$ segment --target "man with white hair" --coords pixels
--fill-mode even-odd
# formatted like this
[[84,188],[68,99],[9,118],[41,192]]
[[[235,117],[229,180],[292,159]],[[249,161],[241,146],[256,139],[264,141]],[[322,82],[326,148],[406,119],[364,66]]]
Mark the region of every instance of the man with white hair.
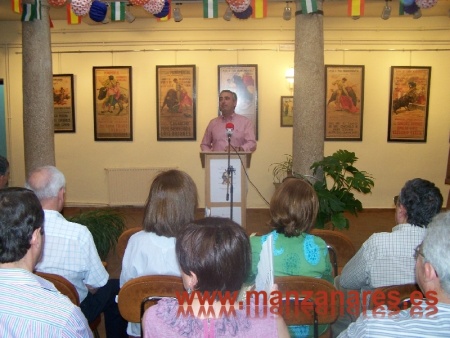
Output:
[[109,279],[109,275],[104,267],[96,249],[91,233],[85,226],[67,221],[60,212],[63,208],[65,199],[65,177],[55,166],[45,166],[33,170],[29,175],[25,187],[35,192],[44,210],[45,216],[45,244],[41,261],[36,266],[36,270],[63,276],[71,282],[77,290],[80,300],[80,307],[89,322],[93,321],[103,312],[105,319],[105,327],[107,338],[126,337],[126,327],[127,323],[120,315],[115,298],[119,290],[119,279]]
[[423,241],[415,250],[416,265],[415,270],[416,280],[426,298],[422,300],[414,299],[412,308],[394,312],[388,311],[385,305],[374,310],[361,314],[357,321],[349,326],[347,330],[340,334],[338,338],[353,337],[406,337],[410,338],[435,337],[448,337],[450,332],[450,212],[446,212],[435,217],[429,225]]

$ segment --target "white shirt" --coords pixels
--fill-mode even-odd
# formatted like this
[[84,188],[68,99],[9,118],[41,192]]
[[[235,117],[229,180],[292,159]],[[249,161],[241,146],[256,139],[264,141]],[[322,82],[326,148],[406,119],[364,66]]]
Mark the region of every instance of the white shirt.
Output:
[[[175,237],[169,237],[159,236],[154,233],[142,230],[131,236],[126,247],[122,263],[122,269],[120,277],[120,284],[121,288],[128,280],[141,276],[150,275],[164,275],[181,276],[181,274],[176,257],[175,250]],[[128,323],[127,333],[132,336],[140,336],[140,323]]]
[[391,285],[399,285],[411,283],[415,283],[415,267],[414,250],[422,241],[427,229],[409,224],[401,224],[394,227],[391,233],[384,232],[373,234],[362,246],[356,254],[345,266],[340,276],[340,285],[345,288],[350,289],[373,289],[379,287]]
[[95,246],[91,233],[85,226],[67,221],[59,212],[52,210],[44,210],[45,215],[44,230],[44,248],[42,257],[40,261],[36,266],[36,271],[57,274],[66,278],[75,286],[79,295],[80,303],[86,298],[88,291],[86,285],[96,288],[102,287],[107,283],[109,276],[102,263]]

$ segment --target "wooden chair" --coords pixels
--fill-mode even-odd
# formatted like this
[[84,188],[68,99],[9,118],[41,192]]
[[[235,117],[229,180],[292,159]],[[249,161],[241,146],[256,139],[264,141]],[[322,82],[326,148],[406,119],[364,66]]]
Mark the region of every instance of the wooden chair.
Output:
[[[55,287],[61,294],[66,295],[73,304],[79,307],[80,306],[80,302],[78,293],[74,285],[69,281],[65,278],[59,275],[50,273],[39,272],[35,272],[35,274],[53,283]],[[98,327],[101,322],[101,316],[99,315],[94,321],[90,322],[89,325],[93,333],[95,338],[101,338],[98,331]]]
[[311,232],[313,235],[321,237],[325,242],[335,250],[337,258],[337,275],[341,273],[342,270],[345,265],[356,253],[356,248],[352,242],[347,236],[342,233],[338,231],[318,229],[313,229]]
[[118,241],[116,247],[116,251],[117,255],[119,258],[120,262],[122,262],[126,247],[130,237],[134,234],[142,230],[142,228],[140,227],[134,227],[129,229],[128,229],[121,234],[118,239]]
[[[132,279],[126,282],[119,291],[118,298],[118,304],[119,310],[123,318],[129,322],[140,323],[145,310],[150,306],[155,304],[158,300],[164,297],[175,297],[177,292],[181,293],[185,291],[181,277],[161,275],[154,275],[150,276],[143,276]],[[141,337],[142,335],[142,326],[141,328]]]
[[[405,309],[411,307],[410,297],[413,292],[421,292],[420,287],[416,284],[407,284],[403,285],[394,285],[377,288],[371,293],[369,304],[369,309],[371,310],[381,305],[387,305],[389,310],[399,310]],[[395,299],[400,299],[399,303],[391,301]],[[374,295],[378,292],[378,296]],[[379,296],[383,293],[383,297]],[[423,295],[420,297],[423,298]]]
[[[335,287],[326,280],[302,276],[284,276],[282,277],[275,277],[275,282],[278,286],[278,288],[282,295],[284,301],[280,310],[283,317],[287,325],[314,325],[314,337],[318,337],[318,324],[332,324],[338,317],[340,309],[340,298],[336,297],[337,291]],[[331,337],[331,330],[329,329],[319,337]],[[316,298],[320,300],[316,304]]]

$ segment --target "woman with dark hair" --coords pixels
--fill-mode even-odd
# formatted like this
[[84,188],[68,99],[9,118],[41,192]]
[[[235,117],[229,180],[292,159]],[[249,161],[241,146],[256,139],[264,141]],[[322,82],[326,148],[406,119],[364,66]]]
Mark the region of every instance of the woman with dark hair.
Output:
[[[123,258],[120,282],[121,287],[130,279],[146,275],[170,275],[177,276],[181,275],[175,255],[175,238],[186,223],[193,221],[198,202],[197,189],[192,179],[187,173],[177,170],[171,170],[158,174],[152,183],[144,212],[143,229],[130,237]],[[136,337],[140,336],[140,323],[129,323],[127,333]]]
[[[301,179],[289,178],[283,182],[275,192],[270,203],[270,213],[271,217],[269,224],[274,230],[270,233],[273,237],[273,260],[275,276],[306,276],[324,279],[333,283],[332,268],[329,258],[327,244],[319,237],[308,233],[314,227],[319,207],[319,203],[317,195],[310,183]],[[268,235],[262,236],[254,236],[250,238],[252,253],[252,270],[247,282],[253,282],[258,271],[258,264],[263,243],[267,240]],[[291,336],[298,337],[306,337],[313,334],[312,326],[289,326]],[[327,329],[327,325],[319,325],[320,334]]]
[[[227,218],[210,217],[193,222],[185,227],[177,237],[176,244],[176,254],[182,273],[183,283],[187,293],[183,304],[181,300],[167,298],[163,299],[156,305],[146,311],[143,318],[144,337],[289,337],[283,318],[267,312],[263,315],[250,299],[244,303],[234,301],[245,280],[251,265],[251,256],[249,239],[243,228]],[[212,296],[206,299],[207,295]]]

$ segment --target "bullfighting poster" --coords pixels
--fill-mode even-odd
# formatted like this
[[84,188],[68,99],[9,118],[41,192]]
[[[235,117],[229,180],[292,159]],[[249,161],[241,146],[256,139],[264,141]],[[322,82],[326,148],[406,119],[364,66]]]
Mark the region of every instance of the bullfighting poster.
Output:
[[430,87],[431,67],[392,66],[391,69],[391,82],[389,108],[388,141],[395,142],[426,142],[427,136],[427,127]]
[[326,80],[325,87],[326,88],[325,131],[325,141],[362,141],[363,118],[364,80],[364,66],[360,65],[325,65]]
[[218,65],[218,76],[219,84],[218,82],[219,93],[223,90],[230,90],[236,93],[237,97],[237,104],[235,108],[235,113],[245,116],[252,121],[255,131],[256,140],[258,140],[258,86],[257,65]]
[[93,67],[94,93],[94,133],[96,141],[132,141],[133,137],[132,128],[132,81],[131,66],[123,66],[119,67]]
[[163,141],[196,140],[196,70],[195,65],[186,65],[182,66],[156,66],[157,110],[157,141]]
[[73,75],[71,74],[59,74],[57,75],[53,75],[53,95],[54,117],[54,133],[64,133],[75,132],[75,119]]

